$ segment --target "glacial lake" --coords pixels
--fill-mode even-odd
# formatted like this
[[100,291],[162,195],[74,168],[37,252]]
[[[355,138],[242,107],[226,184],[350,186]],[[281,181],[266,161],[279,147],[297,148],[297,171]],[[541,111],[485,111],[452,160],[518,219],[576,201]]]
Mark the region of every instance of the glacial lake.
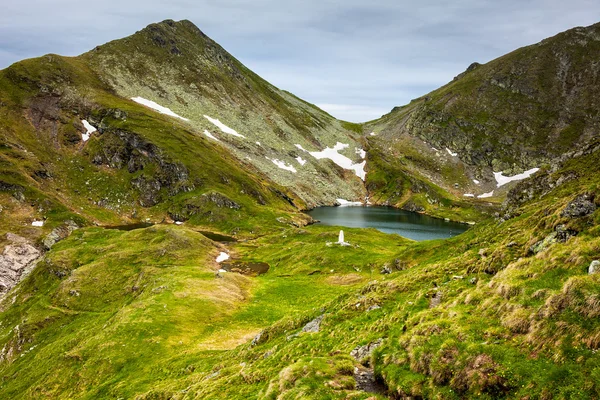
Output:
[[337,207],[319,207],[307,212],[311,217],[323,225],[360,228],[373,228],[386,233],[394,233],[418,241],[449,238],[457,235],[467,230],[469,226],[465,224],[450,222],[417,213],[397,209],[392,207],[374,206],[341,206]]

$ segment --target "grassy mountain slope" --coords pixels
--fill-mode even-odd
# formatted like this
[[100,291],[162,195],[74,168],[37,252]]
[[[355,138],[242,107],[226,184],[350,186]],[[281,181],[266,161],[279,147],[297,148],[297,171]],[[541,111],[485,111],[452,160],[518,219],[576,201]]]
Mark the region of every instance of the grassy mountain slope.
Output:
[[[374,131],[378,136],[369,137],[370,146],[381,152],[404,154],[406,167],[418,171],[457,196],[469,193],[478,195],[495,190],[494,196],[503,199],[507,190],[497,190],[492,172],[504,171],[506,175],[513,175],[528,169],[550,164],[568,150],[583,145],[597,134],[599,126],[597,105],[599,68],[596,61],[600,53],[600,23],[584,28],[575,28],[531,46],[524,47],[483,65],[475,63],[448,84],[366,125],[367,132]],[[380,170],[396,170],[395,161],[382,160]],[[385,188],[379,184],[371,195],[390,197]],[[448,167],[455,173],[443,173]],[[458,155],[450,156],[446,149]]]
[[[337,229],[329,227],[311,227],[307,230],[295,229],[258,239],[225,245],[213,242],[194,230],[182,226],[157,225],[128,232],[95,228],[80,229],[54,247],[43,262],[4,302],[2,308],[2,375],[7,378],[0,388],[2,394],[13,398],[73,396],[79,398],[133,397],[155,387],[158,379],[172,379],[171,373],[187,375],[194,372],[199,361],[207,368],[226,351],[248,341],[265,327],[283,318],[320,307],[324,303],[365,283],[374,271],[361,267],[368,262],[378,265],[391,256],[396,244],[406,242],[396,236],[373,231],[349,230],[346,237],[361,248],[325,247],[325,241],[336,241]],[[240,259],[268,262],[272,267],[267,274],[253,277],[232,273],[215,274],[218,267],[214,257],[226,249]],[[195,361],[179,368],[188,358]]]
[[[596,398],[600,393],[598,385],[598,274],[588,274],[587,268],[598,253],[600,220],[594,206],[582,213],[570,205],[584,194],[589,205],[598,200],[598,143],[580,157],[566,159],[560,168],[519,184],[510,194],[504,218],[483,223],[451,240],[415,243],[369,230],[348,230],[346,237],[354,247],[326,246],[338,236],[334,227],[291,228],[278,234],[227,246],[242,259],[270,262],[272,270],[256,279],[231,273],[217,279],[213,257],[224,247],[183,226],[159,226],[128,232],[91,228],[78,231],[52,249],[44,262],[2,304],[2,382],[0,392],[12,398],[42,397],[109,398],[354,398],[381,398],[385,395],[358,391],[356,373],[371,367],[390,397],[441,398]],[[376,342],[379,347],[359,361],[349,355],[354,348]],[[300,328],[318,315],[324,315],[319,333],[303,333]],[[272,322],[253,346],[248,339]],[[392,275],[379,275],[385,263],[393,268]]]
[[[364,188],[359,178],[350,171],[342,169],[328,160],[318,160],[296,146],[300,146],[309,151],[320,151],[339,142],[350,146],[342,152],[357,163],[361,161],[355,150],[361,147],[360,135],[347,129],[345,125],[317,107],[273,86],[251,71],[204,34],[189,21],[167,21],[147,26],[132,36],[102,45],[82,56],[106,83],[120,95],[127,98],[141,96],[171,109],[183,117],[190,119],[189,124],[200,133],[207,130],[240,159],[253,165],[277,183],[288,187],[311,206],[334,203],[336,198],[364,200]],[[245,137],[237,137],[222,132],[204,116],[217,119]],[[278,160],[294,168],[294,172],[277,167],[272,160]],[[298,163],[297,157],[304,159],[306,164]]]
[[[81,59],[50,55],[41,58],[23,61],[0,72],[0,100],[2,147],[2,190],[4,214],[2,230],[33,237],[46,233],[66,220],[74,220],[81,226],[88,224],[116,224],[120,221],[150,219],[158,222],[166,217],[208,226],[228,232],[256,230],[279,217],[283,217],[306,205],[299,199],[292,205],[292,194],[274,184],[251,165],[239,161],[224,148],[190,128],[185,122],[160,114],[114,94]],[[82,141],[83,119],[87,119],[98,129],[87,142]],[[30,227],[32,219],[46,219],[43,229]]]

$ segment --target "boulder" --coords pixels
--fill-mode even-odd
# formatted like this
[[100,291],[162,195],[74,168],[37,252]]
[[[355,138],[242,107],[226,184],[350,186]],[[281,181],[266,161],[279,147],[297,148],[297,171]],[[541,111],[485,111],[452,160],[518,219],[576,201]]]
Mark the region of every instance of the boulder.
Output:
[[555,229],[557,242],[562,243],[566,242],[570,237],[576,236],[578,232],[574,230],[568,228],[563,224],[558,224]]
[[589,267],[588,272],[590,274],[596,274],[600,273],[600,261],[596,260],[595,260],[593,261],[592,261]]
[[385,265],[384,265],[380,272],[380,273],[385,275],[386,274],[391,274],[392,272],[392,271],[391,267],[387,264]]
[[358,346],[353,349],[350,354],[353,358],[360,362],[366,358],[371,356],[372,352],[382,344],[383,339],[381,338],[362,346]]
[[561,217],[572,218],[577,218],[586,216],[592,213],[596,210],[596,206],[591,196],[587,194],[583,194],[578,196],[568,204],[566,208],[561,212]]
[[58,227],[52,230],[43,240],[43,244],[46,250],[49,250],[53,245],[69,236],[73,231],[80,227],[73,221],[69,220],[65,222],[65,225]]
[[320,331],[320,324],[322,321],[325,315],[321,315],[308,323],[302,328],[302,332],[309,333],[316,333]]

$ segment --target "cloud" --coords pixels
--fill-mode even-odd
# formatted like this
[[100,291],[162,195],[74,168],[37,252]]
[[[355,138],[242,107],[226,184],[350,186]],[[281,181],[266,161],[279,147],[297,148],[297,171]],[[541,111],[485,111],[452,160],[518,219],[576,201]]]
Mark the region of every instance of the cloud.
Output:
[[0,23],[0,69],[23,58],[52,53],[77,55],[105,42],[132,34],[150,23],[168,19],[189,19],[242,62],[278,87],[288,90],[312,103],[336,106],[326,110],[342,119],[365,120],[378,113],[406,103],[446,83],[474,61],[484,62],[572,27],[592,24],[600,13],[600,2],[588,0],[532,0],[524,1],[458,0],[451,2],[436,0],[413,2],[390,0],[374,0],[367,3],[362,0],[199,0],[172,0],[167,3],[156,0],[104,0],[89,8],[74,0],[4,0]]

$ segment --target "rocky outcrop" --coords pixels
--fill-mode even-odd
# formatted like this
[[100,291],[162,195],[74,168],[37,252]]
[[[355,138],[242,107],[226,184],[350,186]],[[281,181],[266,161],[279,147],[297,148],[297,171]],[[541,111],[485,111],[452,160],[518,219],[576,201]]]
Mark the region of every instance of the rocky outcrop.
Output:
[[26,276],[35,266],[42,254],[40,250],[32,245],[27,239],[11,233],[7,233],[7,238],[10,244],[5,247],[3,252],[0,256],[0,298],[3,296]]
[[583,194],[578,196],[568,204],[566,208],[561,212],[561,216],[567,218],[577,218],[586,216],[592,213],[596,210],[596,206],[593,200],[593,196],[587,194]]
[[172,196],[184,191],[194,190],[194,184],[190,182],[188,169],[180,163],[170,162],[158,147],[136,134],[121,130],[114,131],[104,131],[101,140],[102,145],[98,151],[92,155],[92,163],[99,165],[107,165],[112,168],[121,169],[126,168],[129,173],[133,174],[139,171],[151,170],[153,173],[145,173],[131,180],[131,185],[139,191],[138,201],[142,207],[151,207],[161,202],[164,194]]

